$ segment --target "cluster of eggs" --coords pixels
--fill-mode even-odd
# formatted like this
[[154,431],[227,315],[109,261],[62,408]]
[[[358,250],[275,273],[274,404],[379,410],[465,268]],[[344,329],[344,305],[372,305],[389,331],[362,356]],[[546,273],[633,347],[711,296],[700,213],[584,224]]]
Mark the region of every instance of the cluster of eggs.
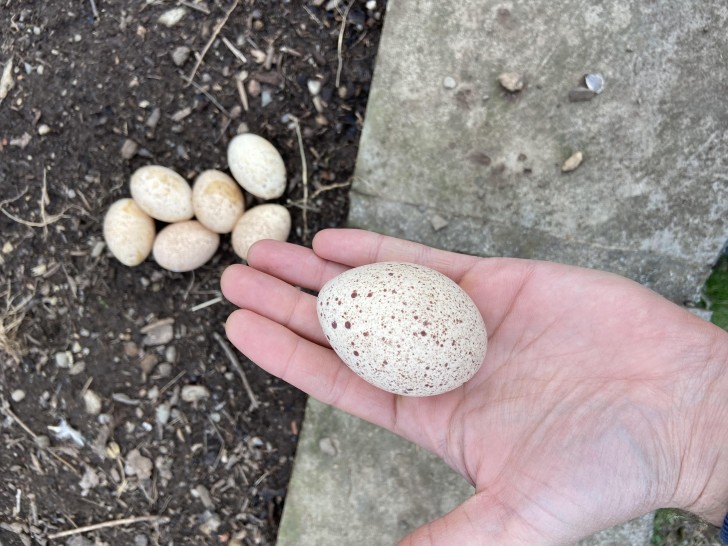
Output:
[[[265,239],[286,240],[292,227],[289,210],[280,204],[264,203],[246,210],[244,196],[241,187],[254,196],[263,200],[277,199],[285,192],[286,172],[282,158],[274,146],[264,138],[253,134],[241,134],[231,140],[227,152],[228,164],[233,177],[219,170],[207,170],[199,174],[191,187],[183,177],[169,168],[154,165],[142,167],[132,174],[130,182],[131,198],[120,199],[111,205],[104,219],[104,237],[110,251],[119,261],[128,266],[140,265],[151,253],[160,266],[171,271],[182,272],[194,270],[210,260],[219,246],[221,234],[231,233],[232,245],[237,255],[246,260],[248,250],[256,241]],[[168,223],[157,235],[154,220]]]

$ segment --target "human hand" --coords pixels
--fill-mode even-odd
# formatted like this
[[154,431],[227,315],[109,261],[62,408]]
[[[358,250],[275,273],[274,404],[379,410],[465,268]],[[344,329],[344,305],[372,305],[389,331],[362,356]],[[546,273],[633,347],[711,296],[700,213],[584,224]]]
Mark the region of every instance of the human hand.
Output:
[[[264,240],[249,251],[249,266],[233,265],[222,276],[224,296],[241,308],[228,318],[227,333],[232,342],[256,364],[318,399],[395,432],[437,454],[475,486],[475,494],[454,511],[406,536],[402,544],[496,544],[509,546],[570,544],[592,533],[667,505],[690,510],[717,524],[728,509],[728,457],[721,453],[728,429],[728,382],[724,368],[728,360],[728,334],[631,281],[608,273],[537,261],[464,256],[358,230],[325,230],[315,237],[312,249]],[[381,261],[405,261],[426,265],[451,277],[472,297],[484,318],[489,336],[487,355],[479,372],[465,385],[442,395],[424,398],[396,396],[371,386],[345,366],[327,344],[316,318],[316,299],[293,286],[318,290],[327,280],[350,267]]]

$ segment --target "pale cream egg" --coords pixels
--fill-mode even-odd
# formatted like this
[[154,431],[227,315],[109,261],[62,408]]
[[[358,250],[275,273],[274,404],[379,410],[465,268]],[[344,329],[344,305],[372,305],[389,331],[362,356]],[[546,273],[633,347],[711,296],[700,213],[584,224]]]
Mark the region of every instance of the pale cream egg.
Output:
[[281,155],[271,143],[258,135],[248,133],[235,136],[228,145],[227,155],[228,165],[236,181],[247,191],[255,196],[265,200],[276,199],[284,193],[286,186],[286,169]]
[[199,222],[194,220],[170,224],[160,231],[154,242],[153,249],[153,255],[156,262],[165,269],[176,272],[187,272],[198,268],[210,260],[215,253],[219,245],[220,239],[219,235],[206,228]]
[[130,186],[131,196],[138,205],[151,217],[164,222],[177,222],[191,219],[193,215],[192,198],[192,190],[188,183],[181,175],[166,167],[155,165],[140,167],[131,175]]
[[250,209],[243,214],[234,227],[232,234],[232,242],[233,248],[237,255],[246,260],[248,251],[255,242],[266,239],[285,241],[290,233],[291,227],[291,217],[289,212],[284,206],[276,204],[262,204]]
[[155,237],[155,225],[153,219],[148,215],[130,198],[124,198],[113,203],[105,215],[103,226],[103,234],[107,245],[112,254],[123,264],[129,266],[136,266],[143,262],[151,252]]
[[221,171],[212,169],[200,173],[195,180],[192,191],[192,204],[196,219],[211,231],[222,234],[231,232],[235,224],[244,212],[244,197],[239,185],[228,175]]

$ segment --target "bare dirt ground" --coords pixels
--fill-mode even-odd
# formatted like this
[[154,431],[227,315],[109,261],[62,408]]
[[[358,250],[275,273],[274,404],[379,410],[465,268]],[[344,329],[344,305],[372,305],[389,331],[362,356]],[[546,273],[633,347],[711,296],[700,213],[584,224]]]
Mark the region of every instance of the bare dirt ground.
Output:
[[[272,544],[275,538],[301,422],[304,396],[264,373],[240,356],[239,369],[226,353],[223,324],[232,306],[221,300],[218,282],[224,267],[236,261],[227,237],[213,260],[194,273],[176,274],[162,270],[150,259],[132,270],[115,261],[104,246],[101,227],[104,213],[113,200],[128,196],[129,174],[143,165],[158,164],[173,168],[189,180],[206,168],[226,169],[225,146],[237,132],[251,131],[270,139],[282,154],[289,174],[289,187],[279,202],[289,207],[295,223],[290,240],[306,245],[319,228],[341,225],[347,212],[348,193],[386,1],[157,0],[0,0],[0,287],[0,544]],[[299,120],[307,169],[304,178],[294,119]],[[82,534],[76,528],[101,523],[108,526]],[[249,381],[257,407],[243,386],[242,375]]]

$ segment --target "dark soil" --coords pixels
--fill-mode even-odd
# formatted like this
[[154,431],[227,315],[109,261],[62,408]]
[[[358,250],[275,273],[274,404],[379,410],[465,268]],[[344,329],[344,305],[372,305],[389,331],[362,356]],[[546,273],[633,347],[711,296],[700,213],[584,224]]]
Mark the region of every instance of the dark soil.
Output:
[[[172,168],[190,180],[203,169],[226,169],[225,146],[237,132],[250,131],[269,139],[281,152],[289,173],[289,188],[279,202],[289,207],[295,221],[290,241],[306,245],[318,229],[342,224],[348,209],[348,194],[384,12],[384,3],[345,2],[250,0],[139,1],[135,0],[0,0],[0,72],[11,61],[13,86],[0,105],[0,507],[0,544],[272,544],[275,539],[303,413],[304,395],[261,371],[239,354],[241,365],[261,406],[253,411],[238,374],[212,333],[224,334],[223,323],[233,307],[219,298],[219,277],[226,266],[237,261],[227,238],[213,260],[194,273],[176,274],[162,270],[150,258],[137,268],[125,268],[104,249],[101,225],[107,207],[128,194],[129,175],[142,165],[159,164]],[[128,523],[49,542],[48,535],[82,526],[141,516],[160,516],[157,521]],[[293,118],[300,120],[311,198],[304,226],[302,168]],[[172,320],[174,338],[158,345],[145,343],[145,325],[163,334],[162,319]],[[235,6],[189,85],[185,77],[231,7]],[[187,14],[171,28],[157,22],[162,13],[185,6]],[[205,386],[207,395],[196,401],[182,400],[182,388],[189,385]],[[79,433],[84,445],[59,437],[57,427],[64,423]],[[249,110],[244,109],[235,79],[244,70]],[[100,413],[86,409],[87,390],[100,396]],[[180,67],[171,56],[180,45],[193,51]],[[307,83],[312,79],[321,80],[320,102],[315,105]],[[223,36],[247,58],[243,63],[222,40]],[[341,58],[340,85],[335,85]]]

